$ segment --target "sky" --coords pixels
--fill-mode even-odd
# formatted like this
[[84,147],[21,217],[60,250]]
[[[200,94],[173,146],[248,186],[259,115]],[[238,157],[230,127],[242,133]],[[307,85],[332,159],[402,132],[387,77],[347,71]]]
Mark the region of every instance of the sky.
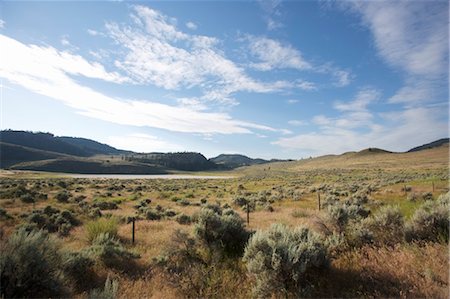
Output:
[[56,135],[89,138],[118,148],[140,152],[162,152],[195,151],[211,157],[224,153],[241,153],[252,157],[292,159],[362,150],[371,146],[399,152],[448,136],[449,100],[448,55],[449,1],[270,1],[82,1],[76,2],[0,1],[0,53],[1,129],[9,129],[50,132]]

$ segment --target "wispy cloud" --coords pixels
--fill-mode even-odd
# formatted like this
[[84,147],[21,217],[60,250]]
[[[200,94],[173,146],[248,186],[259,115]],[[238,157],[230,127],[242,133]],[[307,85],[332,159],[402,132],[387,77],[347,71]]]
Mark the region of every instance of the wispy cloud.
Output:
[[173,106],[147,101],[140,101],[129,99],[116,99],[85,86],[80,85],[72,76],[81,76],[121,84],[129,82],[129,79],[115,72],[108,72],[101,64],[89,62],[79,55],[75,55],[46,46],[28,45],[0,34],[0,77],[4,78],[33,92],[58,100],[75,109],[78,113],[90,117],[119,124],[135,126],[145,126],[164,129],[177,132],[222,134],[243,133],[251,133],[255,130],[278,132],[282,131],[267,126],[234,119],[225,113],[210,113],[194,110],[190,108]]
[[290,68],[300,70],[312,69],[311,64],[304,59],[300,51],[287,44],[283,45],[281,42],[264,37],[248,36],[249,46],[250,53],[257,58],[261,62],[253,63],[252,62],[251,67],[261,70],[266,71],[272,70],[278,68]]
[[186,23],[186,26],[188,29],[195,30],[198,28],[197,24],[193,23],[195,22],[190,21]]
[[3,29],[6,23],[4,20],[0,19],[0,29]]
[[[286,138],[282,138],[272,143],[287,149],[299,151],[303,156],[339,153],[371,147],[380,147],[388,150],[399,151],[404,151],[427,141],[432,141],[447,135],[448,130],[446,121],[442,111],[437,108],[412,108],[401,111],[392,112],[388,115],[394,123],[373,125],[369,131],[361,131],[328,126],[323,127],[318,131]],[[441,116],[437,119],[436,114]]]
[[183,147],[177,144],[173,144],[155,136],[141,133],[134,133],[124,136],[111,136],[106,138],[105,142],[117,148],[131,150],[137,152],[171,152],[180,151],[184,149]]
[[282,22],[280,20],[281,13],[280,6],[282,2],[282,0],[259,0],[260,7],[261,7],[264,13],[263,14],[263,18],[266,23],[267,27],[268,30],[272,31],[283,27],[284,26]]
[[204,94],[196,97],[201,100],[235,104],[232,94],[241,91],[263,93],[274,92],[293,87],[289,82],[282,81],[270,82],[261,82],[250,77],[245,70],[226,57],[222,51],[215,46],[220,42],[216,38],[207,36],[188,34],[178,29],[171,18],[157,11],[145,6],[134,6],[132,15],[134,26],[127,26],[109,22],[106,27],[109,35],[119,46],[124,48],[126,55],[122,58],[118,58],[114,64],[140,84],[150,84],[170,90],[189,89],[200,87]]
[[[275,69],[292,69],[298,71],[308,71],[317,73],[328,74],[333,78],[333,85],[337,87],[341,87],[349,85],[352,80],[352,75],[350,71],[344,70],[334,66],[330,63],[320,64],[314,64],[303,57],[303,55],[300,50],[287,43],[283,43],[277,40],[268,38],[263,36],[257,36],[247,35],[243,38],[240,38],[241,41],[247,42],[247,48],[250,54],[255,61],[248,63],[250,67],[260,71],[271,71]],[[314,90],[318,87],[310,85],[309,88],[302,88],[308,90]],[[306,85],[299,85],[300,89]]]
[[288,124],[292,125],[293,126],[304,126],[308,124],[308,122],[304,120],[291,120],[287,122],[289,123]]
[[448,135],[448,112],[440,107],[411,107],[377,115],[379,120],[375,119],[374,114],[369,110],[369,106],[380,99],[380,91],[369,88],[365,88],[357,93],[353,100],[346,102],[336,102],[333,107],[341,113],[335,117],[328,117],[324,115],[317,115],[312,118],[311,122],[319,127],[316,131],[289,137],[279,138],[274,144],[286,149],[299,151],[304,156],[337,153],[361,149],[374,146],[396,151],[404,151],[425,141],[431,141]]
[[403,72],[405,77],[405,85],[398,90],[388,101],[392,104],[402,104],[409,107],[415,106],[419,107],[421,103],[439,100],[439,96],[449,97],[442,93],[442,86],[448,85],[448,45],[449,41],[448,24],[448,1],[405,1],[351,1],[341,2],[340,6],[360,15],[365,26],[369,28],[373,35],[375,45],[381,58],[390,66]]

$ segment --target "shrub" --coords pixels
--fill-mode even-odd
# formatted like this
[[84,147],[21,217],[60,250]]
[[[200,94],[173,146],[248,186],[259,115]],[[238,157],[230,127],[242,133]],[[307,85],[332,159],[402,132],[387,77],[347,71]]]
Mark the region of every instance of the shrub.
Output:
[[228,256],[234,256],[242,254],[245,245],[248,239],[249,235],[244,226],[243,221],[237,213],[222,215],[220,215],[213,210],[206,208],[202,208],[199,214],[197,215],[194,229],[196,237],[211,250],[214,249]]
[[[381,208],[377,212],[372,218],[368,218],[365,222],[365,227],[372,233],[373,237],[373,241],[376,243],[383,244],[392,245],[399,242],[403,239],[404,235],[404,220],[399,208],[391,206],[385,206]],[[366,233],[366,235],[370,235],[370,233]]]
[[348,202],[342,203],[336,203],[328,206],[327,211],[328,218],[333,225],[337,228],[338,232],[344,232],[348,223],[352,221],[359,220],[363,219],[369,215],[369,211],[365,209],[360,205],[355,204]]
[[254,289],[255,294],[260,297],[269,297],[274,293],[282,293],[287,297],[289,293],[297,297],[313,284],[312,280],[316,277],[316,271],[323,269],[328,265],[327,249],[322,240],[314,233],[307,228],[302,227],[293,229],[280,224],[273,224],[268,231],[257,231],[250,239],[246,247],[243,259],[247,264],[247,271],[256,278],[256,285]]
[[161,214],[157,211],[150,209],[146,209],[145,214],[146,219],[149,220],[157,220],[161,219]]
[[117,296],[118,288],[119,284],[117,280],[111,280],[108,276],[105,282],[104,288],[102,289],[96,289],[92,290],[89,294],[88,299],[113,299],[117,298]]
[[433,194],[430,192],[426,192],[422,193],[422,199],[427,200],[432,200],[433,198]]
[[154,265],[153,270],[162,270],[165,279],[176,288],[181,290],[185,296],[189,294],[187,297],[198,298],[203,296],[202,291],[206,286],[208,274],[208,265],[204,258],[200,253],[200,248],[195,240],[186,233],[177,229],[173,235],[170,242],[163,251],[163,254],[153,259]]
[[22,195],[20,198],[21,201],[25,203],[34,203],[35,201],[34,197],[30,194],[29,193]]
[[56,194],[56,198],[58,202],[61,202],[66,203],[68,201],[70,197],[70,193],[68,193],[68,192],[64,190],[65,191],[61,191]]
[[103,234],[107,234],[111,237],[113,237],[117,236],[118,228],[118,220],[115,218],[112,217],[108,218],[100,218],[96,220],[86,223],[85,228],[86,228],[87,238],[89,242],[93,242],[99,235]]
[[119,240],[112,236],[108,233],[101,233],[93,239],[92,244],[87,250],[87,254],[97,259],[101,262],[108,267],[115,267],[119,268],[125,265],[132,259],[139,256],[135,254],[126,250],[119,241]]
[[191,217],[183,213],[182,213],[178,215],[177,215],[175,219],[179,224],[190,224],[191,222]]
[[416,240],[423,241],[441,241],[448,242],[449,238],[449,228],[450,222],[448,193],[442,196],[435,202],[429,201],[422,205],[415,213],[406,226],[405,237],[407,241],[412,241]]
[[101,210],[113,210],[118,209],[118,204],[112,201],[98,201],[93,203],[93,207],[99,208]]
[[2,208],[0,208],[0,220],[6,220],[13,219],[13,217],[7,213],[7,211]]
[[43,231],[36,231],[28,232],[24,229],[20,229],[10,236],[6,243],[2,245],[0,259],[0,282],[1,297],[12,298],[35,297],[59,297],[64,294],[63,285],[63,278],[59,266],[61,262],[61,257],[59,253],[59,246],[56,240]]
[[64,236],[68,234],[72,227],[78,225],[79,221],[75,218],[71,212],[67,210],[61,211],[58,209],[48,206],[43,209],[39,210],[33,210],[31,214],[27,217],[28,223],[24,226],[28,228],[26,229],[29,231],[35,228],[38,229],[43,229],[51,233],[56,232]]
[[62,267],[64,271],[66,277],[78,288],[82,288],[88,283],[88,279],[91,277],[92,271],[91,267],[93,266],[94,262],[89,256],[83,252],[63,252],[62,256],[63,258]]

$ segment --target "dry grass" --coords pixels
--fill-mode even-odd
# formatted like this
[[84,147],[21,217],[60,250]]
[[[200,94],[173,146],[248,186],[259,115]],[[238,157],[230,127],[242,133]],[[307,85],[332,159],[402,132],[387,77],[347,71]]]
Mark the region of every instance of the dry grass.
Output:
[[367,247],[343,254],[334,261],[329,275],[322,280],[323,288],[319,292],[318,296],[331,297],[336,295],[348,297],[376,297],[449,298],[449,264],[448,249],[445,244],[427,244],[423,246],[416,244],[408,245],[399,245],[394,248],[387,247],[379,248]]

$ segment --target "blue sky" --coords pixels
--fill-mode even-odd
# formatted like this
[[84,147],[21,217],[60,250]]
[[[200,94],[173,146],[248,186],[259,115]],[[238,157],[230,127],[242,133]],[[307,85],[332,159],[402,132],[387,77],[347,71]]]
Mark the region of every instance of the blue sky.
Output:
[[279,1],[254,1],[58,2],[0,2],[0,76],[2,83],[1,128],[51,132],[58,135],[90,138],[119,148],[142,152],[161,151],[198,151],[210,157],[223,153],[239,153],[262,158],[301,158],[378,147],[399,152],[448,135],[448,1]]

